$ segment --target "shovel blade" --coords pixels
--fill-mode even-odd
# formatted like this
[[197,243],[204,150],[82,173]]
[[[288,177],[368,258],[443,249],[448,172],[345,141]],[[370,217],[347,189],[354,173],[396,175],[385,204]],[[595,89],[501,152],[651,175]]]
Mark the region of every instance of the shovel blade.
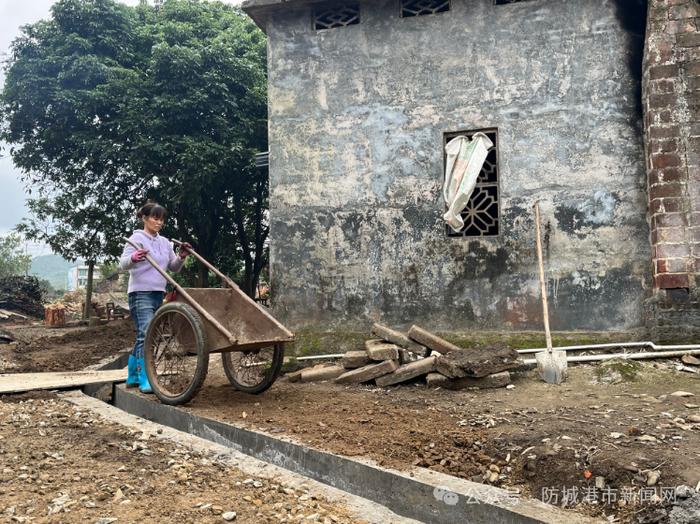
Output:
[[536,360],[538,373],[542,380],[551,384],[559,384],[565,381],[567,377],[567,367],[566,352],[561,350],[555,350],[550,353],[549,351],[544,351],[536,354]]

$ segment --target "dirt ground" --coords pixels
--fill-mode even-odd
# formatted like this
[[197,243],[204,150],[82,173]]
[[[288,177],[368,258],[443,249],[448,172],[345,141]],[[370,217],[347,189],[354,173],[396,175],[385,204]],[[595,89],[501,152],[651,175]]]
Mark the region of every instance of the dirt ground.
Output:
[[[617,517],[616,522],[686,522],[669,519],[669,510],[687,502],[676,495],[675,486],[686,485],[695,488],[700,481],[700,375],[675,371],[673,361],[644,362],[635,376],[614,384],[603,383],[597,373],[599,365],[571,366],[568,382],[559,386],[544,384],[533,371],[513,373],[513,389],[456,392],[429,388],[420,383],[384,388],[365,386],[340,386],[332,383],[298,384],[280,378],[269,391],[254,397],[233,390],[224,377],[217,355],[211,358],[209,378],[197,397],[183,409],[234,424],[292,438],[302,443],[347,456],[363,456],[392,468],[424,467],[471,480],[520,489],[525,495],[596,516]],[[79,369],[130,346],[134,337],[130,322],[48,336],[38,329],[13,348],[0,345],[0,356],[15,363],[14,370]],[[700,523],[700,503],[694,521]],[[673,396],[681,390],[690,396]]]
[[[592,515],[616,516],[622,522],[663,522],[653,516],[663,504],[624,496],[626,504],[621,503],[623,492],[649,498],[652,489],[660,499],[679,485],[697,486],[700,481],[700,423],[700,392],[700,381],[695,375],[677,372],[668,364],[643,364],[635,381],[610,385],[598,383],[593,365],[571,367],[569,380],[562,386],[549,385],[537,379],[535,370],[516,374],[513,389],[456,392],[429,388],[420,383],[388,388],[341,386],[330,383],[302,384],[279,380],[268,392],[256,397],[233,391],[220,371],[217,359],[212,359],[209,378],[199,395],[185,409],[229,423],[291,437],[306,444],[347,456],[366,456],[385,466],[404,469],[417,465],[475,481],[518,487],[524,494],[552,503],[555,489],[561,506],[563,490],[577,488],[577,502],[567,506]],[[595,505],[590,491],[598,478],[609,492],[604,505],[600,489]],[[695,396],[679,397],[671,395],[682,390]]]
[[132,522],[219,523],[228,520],[246,523],[285,522],[321,522],[325,524],[359,522],[343,507],[317,497],[307,489],[290,487],[267,479],[249,477],[212,454],[207,455],[167,441],[108,422],[51,394],[47,393],[0,398],[0,522],[35,522],[39,523],[88,522],[101,524]]
[[93,327],[47,329],[41,324],[31,324],[5,325],[0,327],[9,332],[17,339],[15,343],[0,345],[0,373],[11,373],[53,371],[77,371],[130,348],[133,344],[135,333],[131,319],[113,321],[105,325]]

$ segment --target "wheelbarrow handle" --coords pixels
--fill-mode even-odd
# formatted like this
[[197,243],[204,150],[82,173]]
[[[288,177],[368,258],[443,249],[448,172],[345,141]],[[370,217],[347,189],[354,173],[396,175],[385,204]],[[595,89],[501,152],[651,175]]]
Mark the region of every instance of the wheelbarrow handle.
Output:
[[[192,247],[187,247],[187,252],[191,253],[196,259],[215,274],[227,285],[232,289],[239,290],[239,286],[238,286],[228,277],[222,273],[215,267],[195,251]],[[183,242],[173,239],[172,241],[177,245],[182,248]]]
[[[212,324],[220,332],[224,335],[231,345],[235,345],[239,342],[234,336],[197,302],[169,275],[163,270],[149,254],[146,254],[146,259],[177,291],[198,313]],[[143,249],[142,245],[136,243],[123,236],[123,240],[136,249]]]

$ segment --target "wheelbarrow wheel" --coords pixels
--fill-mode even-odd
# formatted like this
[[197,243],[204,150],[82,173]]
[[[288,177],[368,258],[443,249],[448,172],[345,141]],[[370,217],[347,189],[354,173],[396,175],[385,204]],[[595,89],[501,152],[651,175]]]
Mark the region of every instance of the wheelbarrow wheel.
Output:
[[209,358],[204,327],[200,316],[193,308],[186,304],[174,302],[163,306],[156,312],[147,329],[144,351],[145,366],[148,378],[154,393],[163,404],[178,405],[189,402],[201,387],[207,375]]
[[284,357],[284,344],[280,343],[263,348],[243,351],[222,352],[223,368],[228,379],[232,386],[241,391],[252,394],[257,394],[266,390],[274,383],[280,372]]

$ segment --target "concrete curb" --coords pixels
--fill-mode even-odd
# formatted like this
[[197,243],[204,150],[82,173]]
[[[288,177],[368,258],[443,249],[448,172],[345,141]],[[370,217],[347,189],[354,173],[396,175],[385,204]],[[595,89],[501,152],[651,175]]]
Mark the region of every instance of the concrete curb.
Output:
[[561,523],[575,524],[601,521],[571,512],[564,511],[535,500],[513,498],[512,494],[502,489],[424,470],[415,471],[407,474],[310,448],[293,442],[195,415],[151,400],[120,387],[115,387],[113,395],[115,407],[134,415],[211,441],[382,505],[399,515],[416,520],[438,524],[468,523],[481,524],[500,524]]

